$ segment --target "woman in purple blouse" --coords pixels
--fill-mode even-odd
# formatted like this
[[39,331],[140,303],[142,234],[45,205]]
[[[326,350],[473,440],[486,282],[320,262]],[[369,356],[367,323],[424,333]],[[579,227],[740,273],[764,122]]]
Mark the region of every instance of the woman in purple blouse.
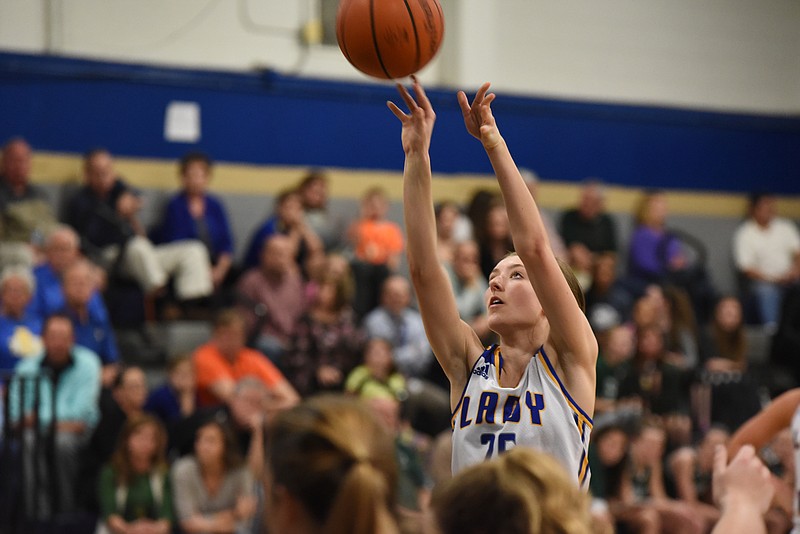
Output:
[[309,309],[299,321],[291,344],[291,348],[284,360],[286,376],[302,396],[325,390],[342,390],[345,377],[358,361],[365,342],[365,334],[358,324],[352,307],[353,283],[350,273],[336,273],[330,268],[327,275],[320,281],[317,294]]
[[219,288],[228,275],[233,263],[233,240],[227,214],[221,199],[207,192],[211,177],[212,163],[208,156],[199,152],[192,152],[183,156],[180,161],[180,176],[182,189],[168,201],[161,224],[152,237],[156,243],[166,243],[188,239],[198,239],[207,247],[212,263],[212,278],[215,288]]
[[668,232],[665,225],[668,212],[667,199],[663,192],[655,190],[646,191],[640,202],[635,214],[635,228],[631,236],[629,251],[628,276],[643,287],[650,283],[662,283],[669,272],[684,268],[686,261],[679,239]]

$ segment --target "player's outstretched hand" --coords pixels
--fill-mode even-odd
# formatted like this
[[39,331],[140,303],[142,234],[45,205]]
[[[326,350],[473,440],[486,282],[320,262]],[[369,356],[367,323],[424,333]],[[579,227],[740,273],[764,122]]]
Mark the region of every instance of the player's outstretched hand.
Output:
[[403,85],[397,83],[397,89],[410,112],[404,113],[394,102],[388,101],[387,106],[402,123],[402,133],[401,138],[403,149],[406,154],[417,152],[428,152],[434,124],[436,116],[432,106],[423,88],[416,77],[412,75],[412,86],[416,100]]
[[725,447],[720,445],[715,452],[712,484],[714,500],[724,512],[727,508],[753,506],[758,514],[763,514],[768,509],[773,497],[774,490],[769,471],[760,459],[756,456],[754,448],[750,445],[743,446],[728,466],[727,461],[727,451]]
[[490,83],[486,82],[480,88],[476,94],[471,104],[470,104],[464,91],[459,91],[457,96],[466,128],[470,134],[480,140],[486,149],[492,148],[501,142],[501,137],[491,110],[491,104],[495,98],[495,93],[488,93]]

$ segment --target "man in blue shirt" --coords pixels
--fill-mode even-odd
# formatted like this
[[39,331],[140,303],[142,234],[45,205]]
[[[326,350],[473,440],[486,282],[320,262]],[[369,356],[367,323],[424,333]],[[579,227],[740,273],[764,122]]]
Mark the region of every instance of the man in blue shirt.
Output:
[[104,302],[96,290],[92,264],[85,260],[77,260],[63,272],[63,289],[65,304],[62,313],[71,320],[76,343],[91,350],[99,356],[102,366],[102,383],[106,388],[112,384],[118,371],[119,353],[114,332]]
[[[81,258],[80,249],[80,238],[74,230],[67,225],[60,224],[47,236],[44,246],[44,250],[46,261],[34,268],[33,273],[36,282],[35,293],[30,306],[30,311],[43,319],[64,309],[65,303],[62,287],[62,276],[66,269]],[[98,299],[102,297],[95,291]]]

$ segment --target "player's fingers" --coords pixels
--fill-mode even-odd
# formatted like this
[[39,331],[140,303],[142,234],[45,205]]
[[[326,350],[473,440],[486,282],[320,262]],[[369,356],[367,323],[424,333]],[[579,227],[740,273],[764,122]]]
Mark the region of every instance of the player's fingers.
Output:
[[413,86],[414,90],[418,103],[420,107],[427,111],[432,111],[432,106],[423,86],[419,82],[416,77],[412,75]]
[[490,86],[490,82],[485,82],[479,89],[474,99],[473,104],[480,104],[483,100]]
[[494,101],[496,97],[496,93],[490,93],[485,96],[485,97],[483,101],[483,104],[488,106],[489,105]]
[[390,101],[386,101],[387,105],[394,115],[400,119],[401,121],[405,121],[409,116],[403,112],[397,105]]
[[402,84],[397,84],[398,91],[411,112],[417,107],[417,104],[406,88]]
[[714,454],[714,465],[713,469],[714,473],[720,473],[724,471],[727,465],[727,448],[723,445],[717,445]]
[[460,90],[457,95],[458,102],[462,112],[462,115],[467,116],[471,110],[469,102],[465,92]]

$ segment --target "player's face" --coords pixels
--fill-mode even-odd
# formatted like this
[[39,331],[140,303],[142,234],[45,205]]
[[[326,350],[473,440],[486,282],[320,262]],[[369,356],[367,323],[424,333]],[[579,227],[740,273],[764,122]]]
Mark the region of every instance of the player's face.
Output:
[[489,287],[485,295],[485,301],[488,311],[489,327],[496,332],[496,328],[507,326],[531,327],[542,313],[541,305],[531,283],[525,268],[518,256],[510,256],[500,261],[490,275],[489,282]]

